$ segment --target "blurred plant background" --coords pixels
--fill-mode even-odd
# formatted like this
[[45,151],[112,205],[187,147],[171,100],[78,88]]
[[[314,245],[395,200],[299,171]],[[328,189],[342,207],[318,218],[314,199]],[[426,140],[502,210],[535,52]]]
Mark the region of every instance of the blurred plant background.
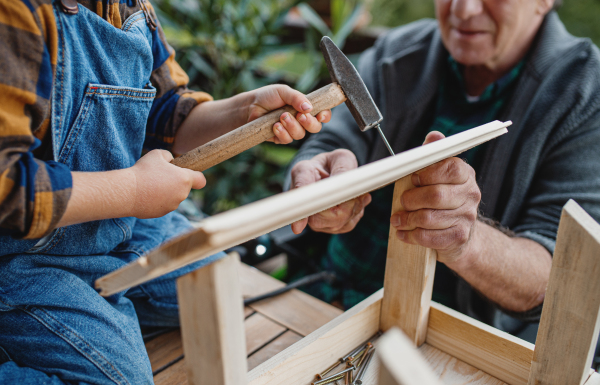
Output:
[[[190,87],[207,91],[218,99],[274,83],[285,83],[304,92],[309,92],[329,82],[329,75],[317,45],[321,37],[328,34],[354,63],[361,52],[373,44],[376,38],[388,29],[425,17],[434,17],[434,2],[430,0],[316,0],[304,2],[297,0],[152,0],[170,44],[176,49],[178,61],[190,77]],[[214,214],[281,192],[286,166],[293,157],[301,142],[286,146],[279,146],[269,143],[262,144],[206,171],[207,187],[192,194],[194,204],[208,214]],[[577,36],[587,36],[600,46],[600,0],[565,0],[558,13],[570,32]]]

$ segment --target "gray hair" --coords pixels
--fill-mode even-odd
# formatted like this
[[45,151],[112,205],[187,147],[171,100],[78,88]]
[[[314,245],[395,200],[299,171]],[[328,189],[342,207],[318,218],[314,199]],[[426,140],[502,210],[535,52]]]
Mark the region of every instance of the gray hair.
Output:
[[554,2],[553,9],[556,10],[560,8],[563,4],[563,0],[555,0]]

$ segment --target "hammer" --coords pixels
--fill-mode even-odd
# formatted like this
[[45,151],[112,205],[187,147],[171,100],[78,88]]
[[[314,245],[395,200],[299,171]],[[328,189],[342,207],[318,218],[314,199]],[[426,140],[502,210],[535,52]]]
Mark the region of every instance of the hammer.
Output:
[[[376,127],[390,153],[394,154],[379,125],[383,118],[356,69],[346,56],[339,49],[329,37],[324,36],[320,43],[320,48],[323,54],[333,82],[307,95],[308,99],[314,108],[310,112],[313,116],[324,110],[331,109],[345,102],[362,132]],[[284,112],[289,112],[293,117],[296,111],[293,107],[287,106],[273,111],[230,132],[180,156],[171,161],[175,165],[197,171],[203,171],[261,143],[273,137],[272,127]]]

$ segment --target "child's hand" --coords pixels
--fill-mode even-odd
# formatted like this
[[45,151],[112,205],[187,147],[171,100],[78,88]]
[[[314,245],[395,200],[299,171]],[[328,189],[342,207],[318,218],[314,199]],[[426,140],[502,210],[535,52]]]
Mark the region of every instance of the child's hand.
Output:
[[173,158],[170,152],[163,150],[153,150],[144,156],[130,169],[135,179],[134,204],[131,215],[140,218],[151,218],[163,216],[176,209],[180,203],[187,198],[191,189],[201,189],[207,184],[203,173],[179,167],[169,163]]
[[251,92],[253,95],[253,100],[248,108],[248,121],[251,121],[273,110],[289,105],[295,108],[298,112],[294,118],[287,112],[281,115],[280,121],[273,126],[275,136],[269,140],[279,144],[287,144],[304,137],[306,131],[313,133],[319,132],[322,127],[322,123],[328,122],[331,117],[331,110],[325,110],[313,117],[310,113],[313,107],[308,100],[302,93],[284,85],[270,85]]

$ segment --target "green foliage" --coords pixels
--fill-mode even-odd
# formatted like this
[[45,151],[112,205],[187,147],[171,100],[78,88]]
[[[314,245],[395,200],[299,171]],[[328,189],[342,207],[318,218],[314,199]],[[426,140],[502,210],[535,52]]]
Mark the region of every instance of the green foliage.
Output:
[[359,0],[331,0],[331,30],[319,15],[308,4],[304,3],[299,4],[298,8],[302,17],[311,27],[306,33],[304,54],[310,58],[311,65],[305,70],[296,83],[295,88],[303,92],[307,92],[315,88],[319,81],[329,77],[328,71],[318,45],[320,40],[324,36],[329,36],[341,50],[344,46],[347,38],[356,26],[363,9]]
[[277,36],[286,13],[298,1],[294,0],[155,0],[156,8],[168,40],[178,52],[177,60],[190,76],[191,84],[196,84],[208,91],[217,99],[223,98],[273,82],[273,79],[257,76],[255,71],[261,57],[272,50],[279,48]]
[[600,47],[600,0],[564,0],[563,5],[558,12],[561,19],[569,32],[576,36],[587,37],[591,38],[596,45]]

